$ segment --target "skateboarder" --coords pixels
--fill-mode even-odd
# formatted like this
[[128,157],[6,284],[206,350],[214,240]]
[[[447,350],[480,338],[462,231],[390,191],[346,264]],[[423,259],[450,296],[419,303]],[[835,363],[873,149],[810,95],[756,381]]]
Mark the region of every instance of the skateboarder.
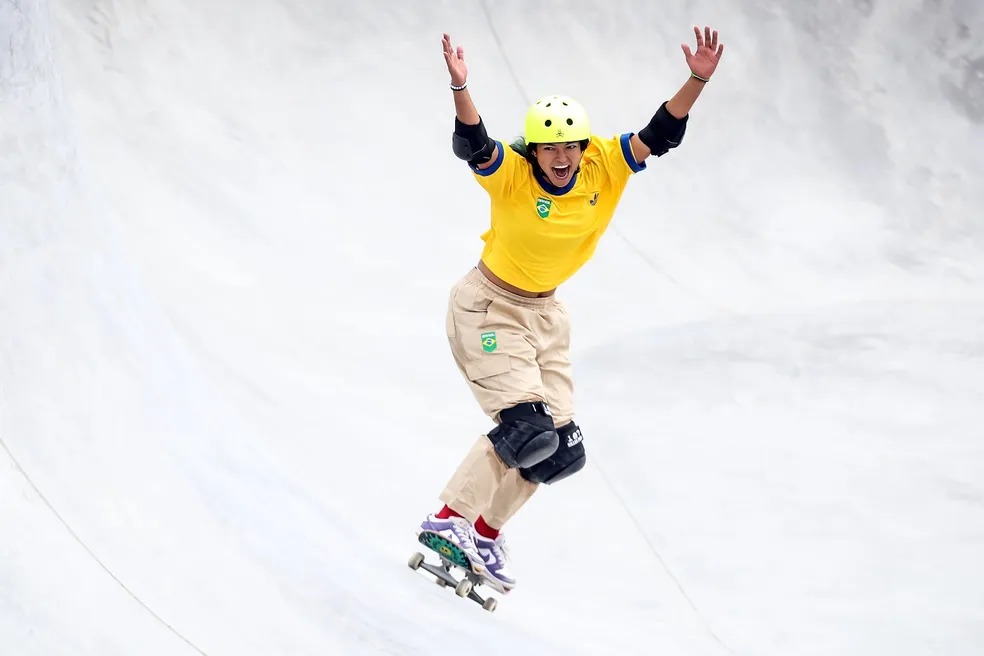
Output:
[[609,138],[592,135],[586,110],[571,97],[546,95],[526,111],[524,136],[508,146],[490,138],[469,93],[463,47],[454,48],[447,33],[442,42],[456,111],[452,142],[454,155],[467,162],[475,179],[491,197],[491,219],[479,262],[451,289],[446,325],[452,356],[482,409],[496,425],[473,445],[439,496],[445,506],[422,521],[417,534],[437,535],[462,551],[476,573],[482,573],[499,590],[506,593],[516,585],[502,529],[541,484],[555,484],[582,469],[586,461],[582,432],[574,420],[572,372],[569,356],[570,316],[555,291],[590,259],[609,224],[630,176],[645,169],[650,155],[662,156],[682,142],[692,106],[714,73],[724,49],[715,30],[694,28],[697,50],[682,44],[689,75],[680,89],[658,109],[642,130]]

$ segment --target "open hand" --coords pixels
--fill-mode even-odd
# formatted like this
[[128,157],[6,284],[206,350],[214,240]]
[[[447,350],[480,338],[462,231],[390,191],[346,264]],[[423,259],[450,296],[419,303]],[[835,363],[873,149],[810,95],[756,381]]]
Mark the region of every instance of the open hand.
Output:
[[467,77],[467,68],[465,64],[463,47],[459,45],[456,49],[452,47],[450,36],[444,32],[442,41],[443,47],[443,53],[451,79],[451,84],[458,86],[465,84]]
[[682,44],[682,48],[686,57],[687,64],[695,75],[708,79],[712,76],[724,51],[724,43],[718,44],[718,32],[708,27],[704,28],[704,35],[696,25],[694,29],[696,37],[697,48],[696,53],[692,53],[688,44]]

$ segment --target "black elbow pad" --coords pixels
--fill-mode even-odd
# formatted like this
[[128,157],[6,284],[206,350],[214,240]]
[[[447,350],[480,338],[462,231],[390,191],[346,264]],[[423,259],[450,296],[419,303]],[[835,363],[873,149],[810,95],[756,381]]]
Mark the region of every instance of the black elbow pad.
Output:
[[455,127],[452,139],[452,148],[454,153],[458,158],[473,164],[482,164],[490,161],[496,145],[489,136],[481,119],[477,125],[465,125],[456,116],[455,121]]
[[666,109],[666,102],[664,102],[646,127],[639,131],[638,135],[643,143],[657,156],[661,156],[667,153],[669,149],[679,146],[684,136],[689,115],[679,119],[670,114]]

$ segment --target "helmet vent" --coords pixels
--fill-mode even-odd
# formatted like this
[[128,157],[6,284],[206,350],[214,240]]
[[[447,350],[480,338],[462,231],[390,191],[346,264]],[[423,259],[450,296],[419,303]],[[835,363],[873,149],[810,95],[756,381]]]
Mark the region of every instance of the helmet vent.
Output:
[[544,122],[545,127],[550,127],[552,124],[552,120],[548,119]]
[[547,108],[551,107],[552,103],[550,102],[549,101],[546,105]]
[[572,126],[574,122],[573,121],[571,118],[568,118],[567,121],[566,120],[568,126]]

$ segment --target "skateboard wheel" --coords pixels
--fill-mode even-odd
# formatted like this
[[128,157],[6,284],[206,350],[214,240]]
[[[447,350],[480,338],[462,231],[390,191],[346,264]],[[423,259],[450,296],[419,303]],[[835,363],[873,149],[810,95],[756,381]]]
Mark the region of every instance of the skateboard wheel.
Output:
[[488,611],[493,613],[496,608],[498,602],[493,598],[487,598],[483,604],[483,608]]
[[472,582],[466,579],[462,579],[457,585],[455,589],[456,595],[460,597],[467,597],[473,589],[473,585]]
[[408,566],[413,570],[417,570],[420,566],[424,560],[424,556],[419,552],[413,554],[410,558],[408,562]]

